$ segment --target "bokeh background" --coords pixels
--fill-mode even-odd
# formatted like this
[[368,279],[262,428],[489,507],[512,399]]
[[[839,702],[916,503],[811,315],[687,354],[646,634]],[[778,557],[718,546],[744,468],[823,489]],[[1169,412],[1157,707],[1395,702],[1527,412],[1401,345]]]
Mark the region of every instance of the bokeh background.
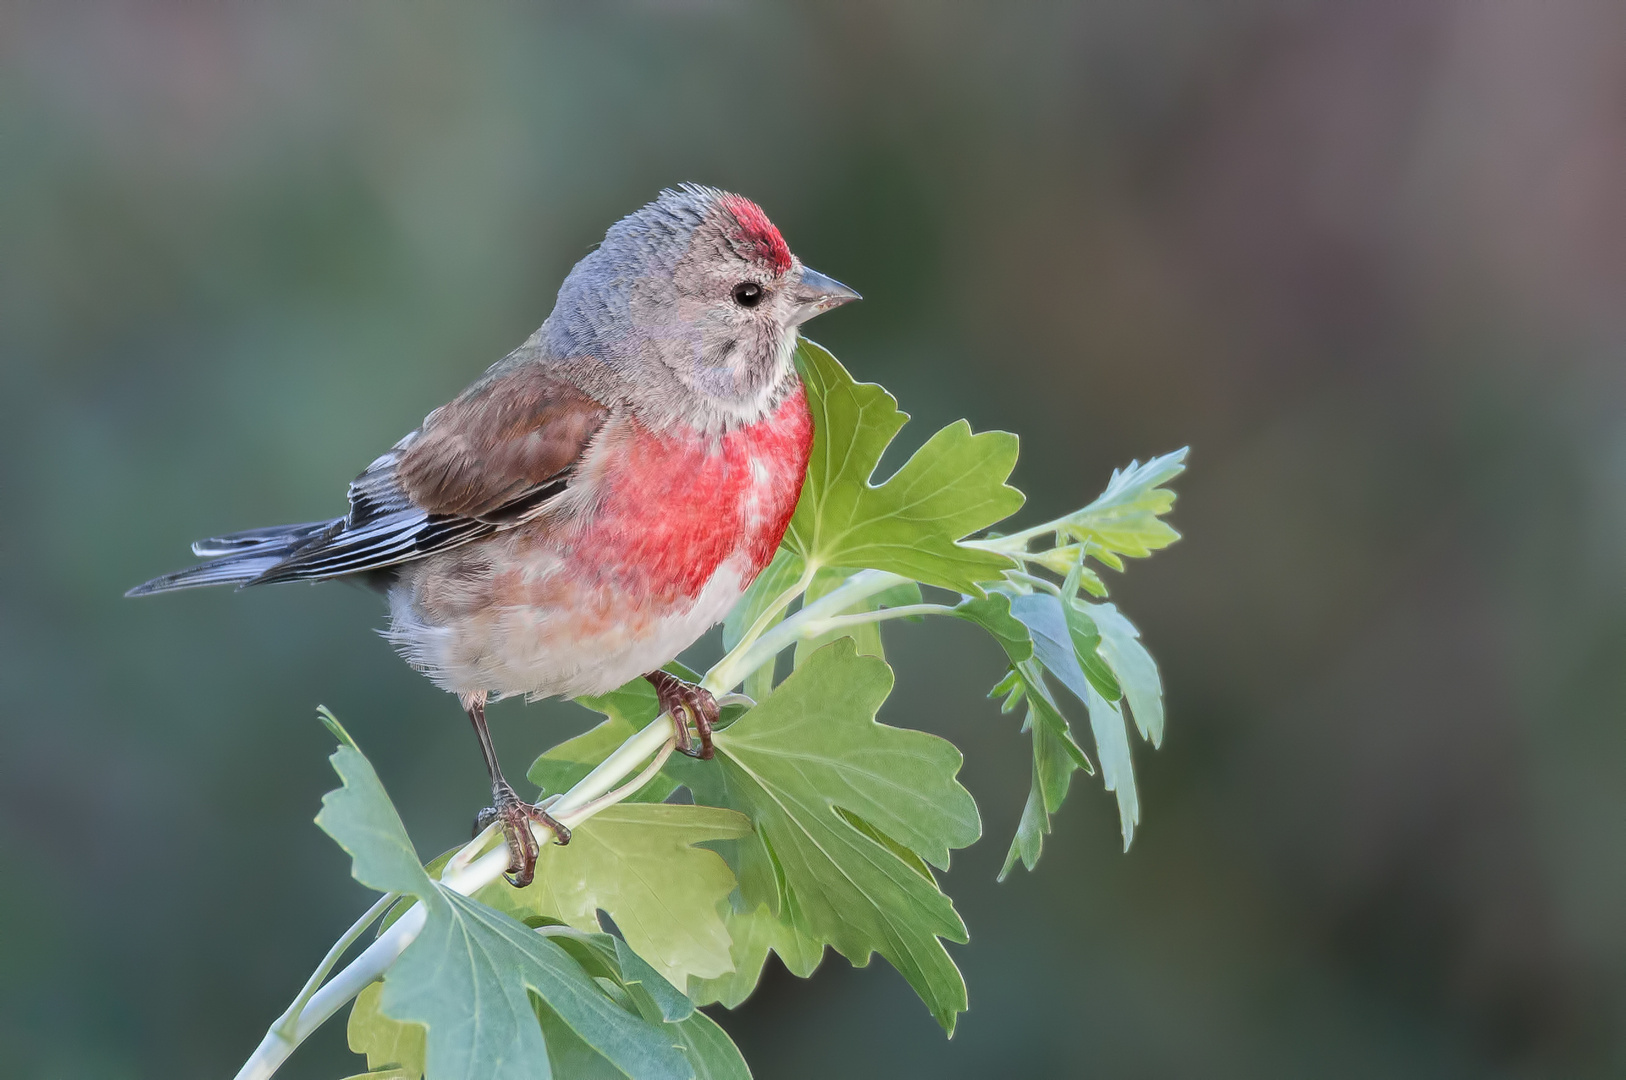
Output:
[[[0,4],[0,1073],[39,1079],[229,1076],[366,896],[311,819],[332,779],[314,706],[330,704],[373,756],[425,853],[457,843],[486,793],[477,750],[457,707],[390,654],[375,596],[336,585],[122,600],[123,588],[184,563],[193,537],[340,512],[344,481],[543,320],[561,276],[615,218],[684,179],[742,190],[762,202],[804,259],[867,296],[813,329],[859,376],[884,382],[915,415],[905,445],[957,417],[1022,433],[1029,522],[1083,503],[1117,464],[1191,444],[1172,548],[1111,581],[1163,666],[1171,718],[1163,750],[1136,749],[1145,822],[1124,855],[1110,797],[1082,780],[1036,873],[993,883],[1027,788],[1026,742],[983,696],[1002,661],[970,627],[889,629],[900,685],[883,718],[940,732],[961,745],[987,834],[945,878],[973,934],[959,950],[973,1006],[950,1042],[884,961],[856,971],[834,957],[807,983],[773,970],[752,1002],[723,1018],[762,1077],[1589,1077],[1626,1070],[1626,7],[1399,0],[1189,2],[495,5],[50,3]],[[573,705],[496,708],[498,745],[514,767],[587,719]],[[336,1025],[296,1055],[285,1075],[332,1078],[360,1069]]]

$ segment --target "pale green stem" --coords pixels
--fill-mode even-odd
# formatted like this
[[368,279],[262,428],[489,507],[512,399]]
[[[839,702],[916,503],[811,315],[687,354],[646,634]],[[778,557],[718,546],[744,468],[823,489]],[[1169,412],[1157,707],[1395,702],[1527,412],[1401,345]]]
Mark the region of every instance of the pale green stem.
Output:
[[1006,555],[1023,563],[1038,563],[1042,565],[1045,557],[1056,549],[1049,549],[1039,552],[1033,552],[1023,549],[1002,550],[998,553]]
[[549,807],[550,814],[568,826],[572,823],[565,819],[617,786],[640,764],[674,737],[674,728],[669,716],[663,713],[643,729],[628,739],[585,777]]
[[803,627],[801,635],[803,639],[815,638],[830,632],[893,619],[932,615],[952,615],[954,607],[939,604],[923,603],[836,616],[811,621]]
[[[236,1080],[268,1080],[293,1051],[335,1012],[389,968],[423,928],[427,915],[420,903],[409,910],[354,960],[312,995],[289,1030],[283,1020],[272,1027],[236,1076]],[[506,864],[508,854],[502,849],[499,853],[503,865],[496,870],[499,875]]]
[[1006,577],[1023,582],[1043,589],[1057,596],[1061,596],[1061,590],[1053,581],[1022,571],[1006,571]]
[[875,594],[912,580],[886,571],[866,570],[850,576],[844,584],[813,603],[804,605],[799,611],[765,632],[753,643],[749,644],[743,640],[710,670],[700,684],[715,694],[733,689],[749,673],[804,636],[804,628],[810,623],[832,617]]
[[798,580],[782,592],[758,617],[742,636],[731,655],[743,648],[748,649],[767,629],[784,609],[810,586],[818,569],[818,563],[809,562],[804,565],[804,571]]
[[1082,509],[1021,531],[998,537],[962,540],[958,542],[965,546],[997,552],[1018,558],[1028,557],[1027,547],[1032,541],[1047,534],[1053,534],[1059,544],[1068,525],[1091,507],[1087,506]]
[[565,925],[546,925],[534,928],[537,934],[547,937],[570,937],[590,944],[594,943],[593,934]]
[[[556,803],[549,807],[550,814],[569,828],[610,806],[617,804],[638,791],[660,771],[675,748],[675,740],[669,735],[655,756],[638,776],[615,790],[592,801],[571,809],[560,809],[560,804]],[[539,843],[547,843],[548,837],[544,828],[532,822],[532,829],[537,835]]]
[[401,894],[390,892],[380,897],[332,946],[289,1008],[273,1027],[273,1031],[285,1038],[290,1035],[296,1022],[310,999],[317,991],[340,958],[370,925],[383,915]]
[[1048,533],[1058,533],[1066,519],[1060,518],[1014,533],[999,537],[962,540],[958,542],[964,546],[999,552],[1008,555],[1020,556],[1026,553],[1027,545],[1033,540]]

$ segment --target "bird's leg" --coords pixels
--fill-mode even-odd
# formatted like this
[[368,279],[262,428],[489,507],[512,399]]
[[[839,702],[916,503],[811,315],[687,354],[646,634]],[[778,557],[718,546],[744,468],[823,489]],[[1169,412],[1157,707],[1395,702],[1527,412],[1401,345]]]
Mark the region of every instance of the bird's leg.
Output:
[[528,824],[533,821],[551,830],[558,845],[568,844],[572,832],[539,806],[522,801],[502,774],[486,722],[483,695],[479,698],[465,698],[464,705],[479,740],[492,782],[493,806],[482,810],[476,815],[475,828],[476,835],[494,821],[500,821],[510,854],[507,878],[515,887],[523,888],[533,882],[539,846]]
[[[677,727],[677,750],[692,757],[708,760],[713,758],[712,729],[719,715],[719,707],[714,696],[702,687],[685,681],[664,671],[657,670],[643,676],[654,688],[662,710],[670,713]],[[687,725],[692,720],[699,735],[699,748],[694,747]]]

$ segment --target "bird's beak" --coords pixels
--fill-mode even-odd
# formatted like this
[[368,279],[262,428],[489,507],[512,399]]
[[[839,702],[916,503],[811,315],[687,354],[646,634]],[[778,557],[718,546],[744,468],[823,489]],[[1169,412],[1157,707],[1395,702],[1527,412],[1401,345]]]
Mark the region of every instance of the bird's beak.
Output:
[[799,282],[792,288],[797,304],[795,324],[800,324],[826,311],[862,297],[858,292],[834,279],[808,267],[803,267]]

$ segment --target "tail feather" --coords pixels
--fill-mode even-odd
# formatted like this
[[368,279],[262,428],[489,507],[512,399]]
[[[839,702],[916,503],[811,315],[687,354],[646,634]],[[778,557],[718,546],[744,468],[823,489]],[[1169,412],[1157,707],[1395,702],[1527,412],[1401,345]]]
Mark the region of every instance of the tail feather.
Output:
[[137,597],[208,586],[229,584],[241,586],[251,584],[310,541],[319,537],[338,522],[325,521],[257,529],[199,541],[193,545],[193,551],[200,556],[214,556],[211,560],[200,565],[163,575],[130,589],[125,596]]
[[333,519],[299,524],[265,527],[228,534],[223,536],[195,541],[191,546],[194,554],[203,557],[215,557],[273,547],[288,550],[334,525]]
[[158,577],[131,589],[125,593],[125,597],[138,597],[213,585],[229,584],[242,585],[249,583],[281,561],[282,556],[228,557]]

